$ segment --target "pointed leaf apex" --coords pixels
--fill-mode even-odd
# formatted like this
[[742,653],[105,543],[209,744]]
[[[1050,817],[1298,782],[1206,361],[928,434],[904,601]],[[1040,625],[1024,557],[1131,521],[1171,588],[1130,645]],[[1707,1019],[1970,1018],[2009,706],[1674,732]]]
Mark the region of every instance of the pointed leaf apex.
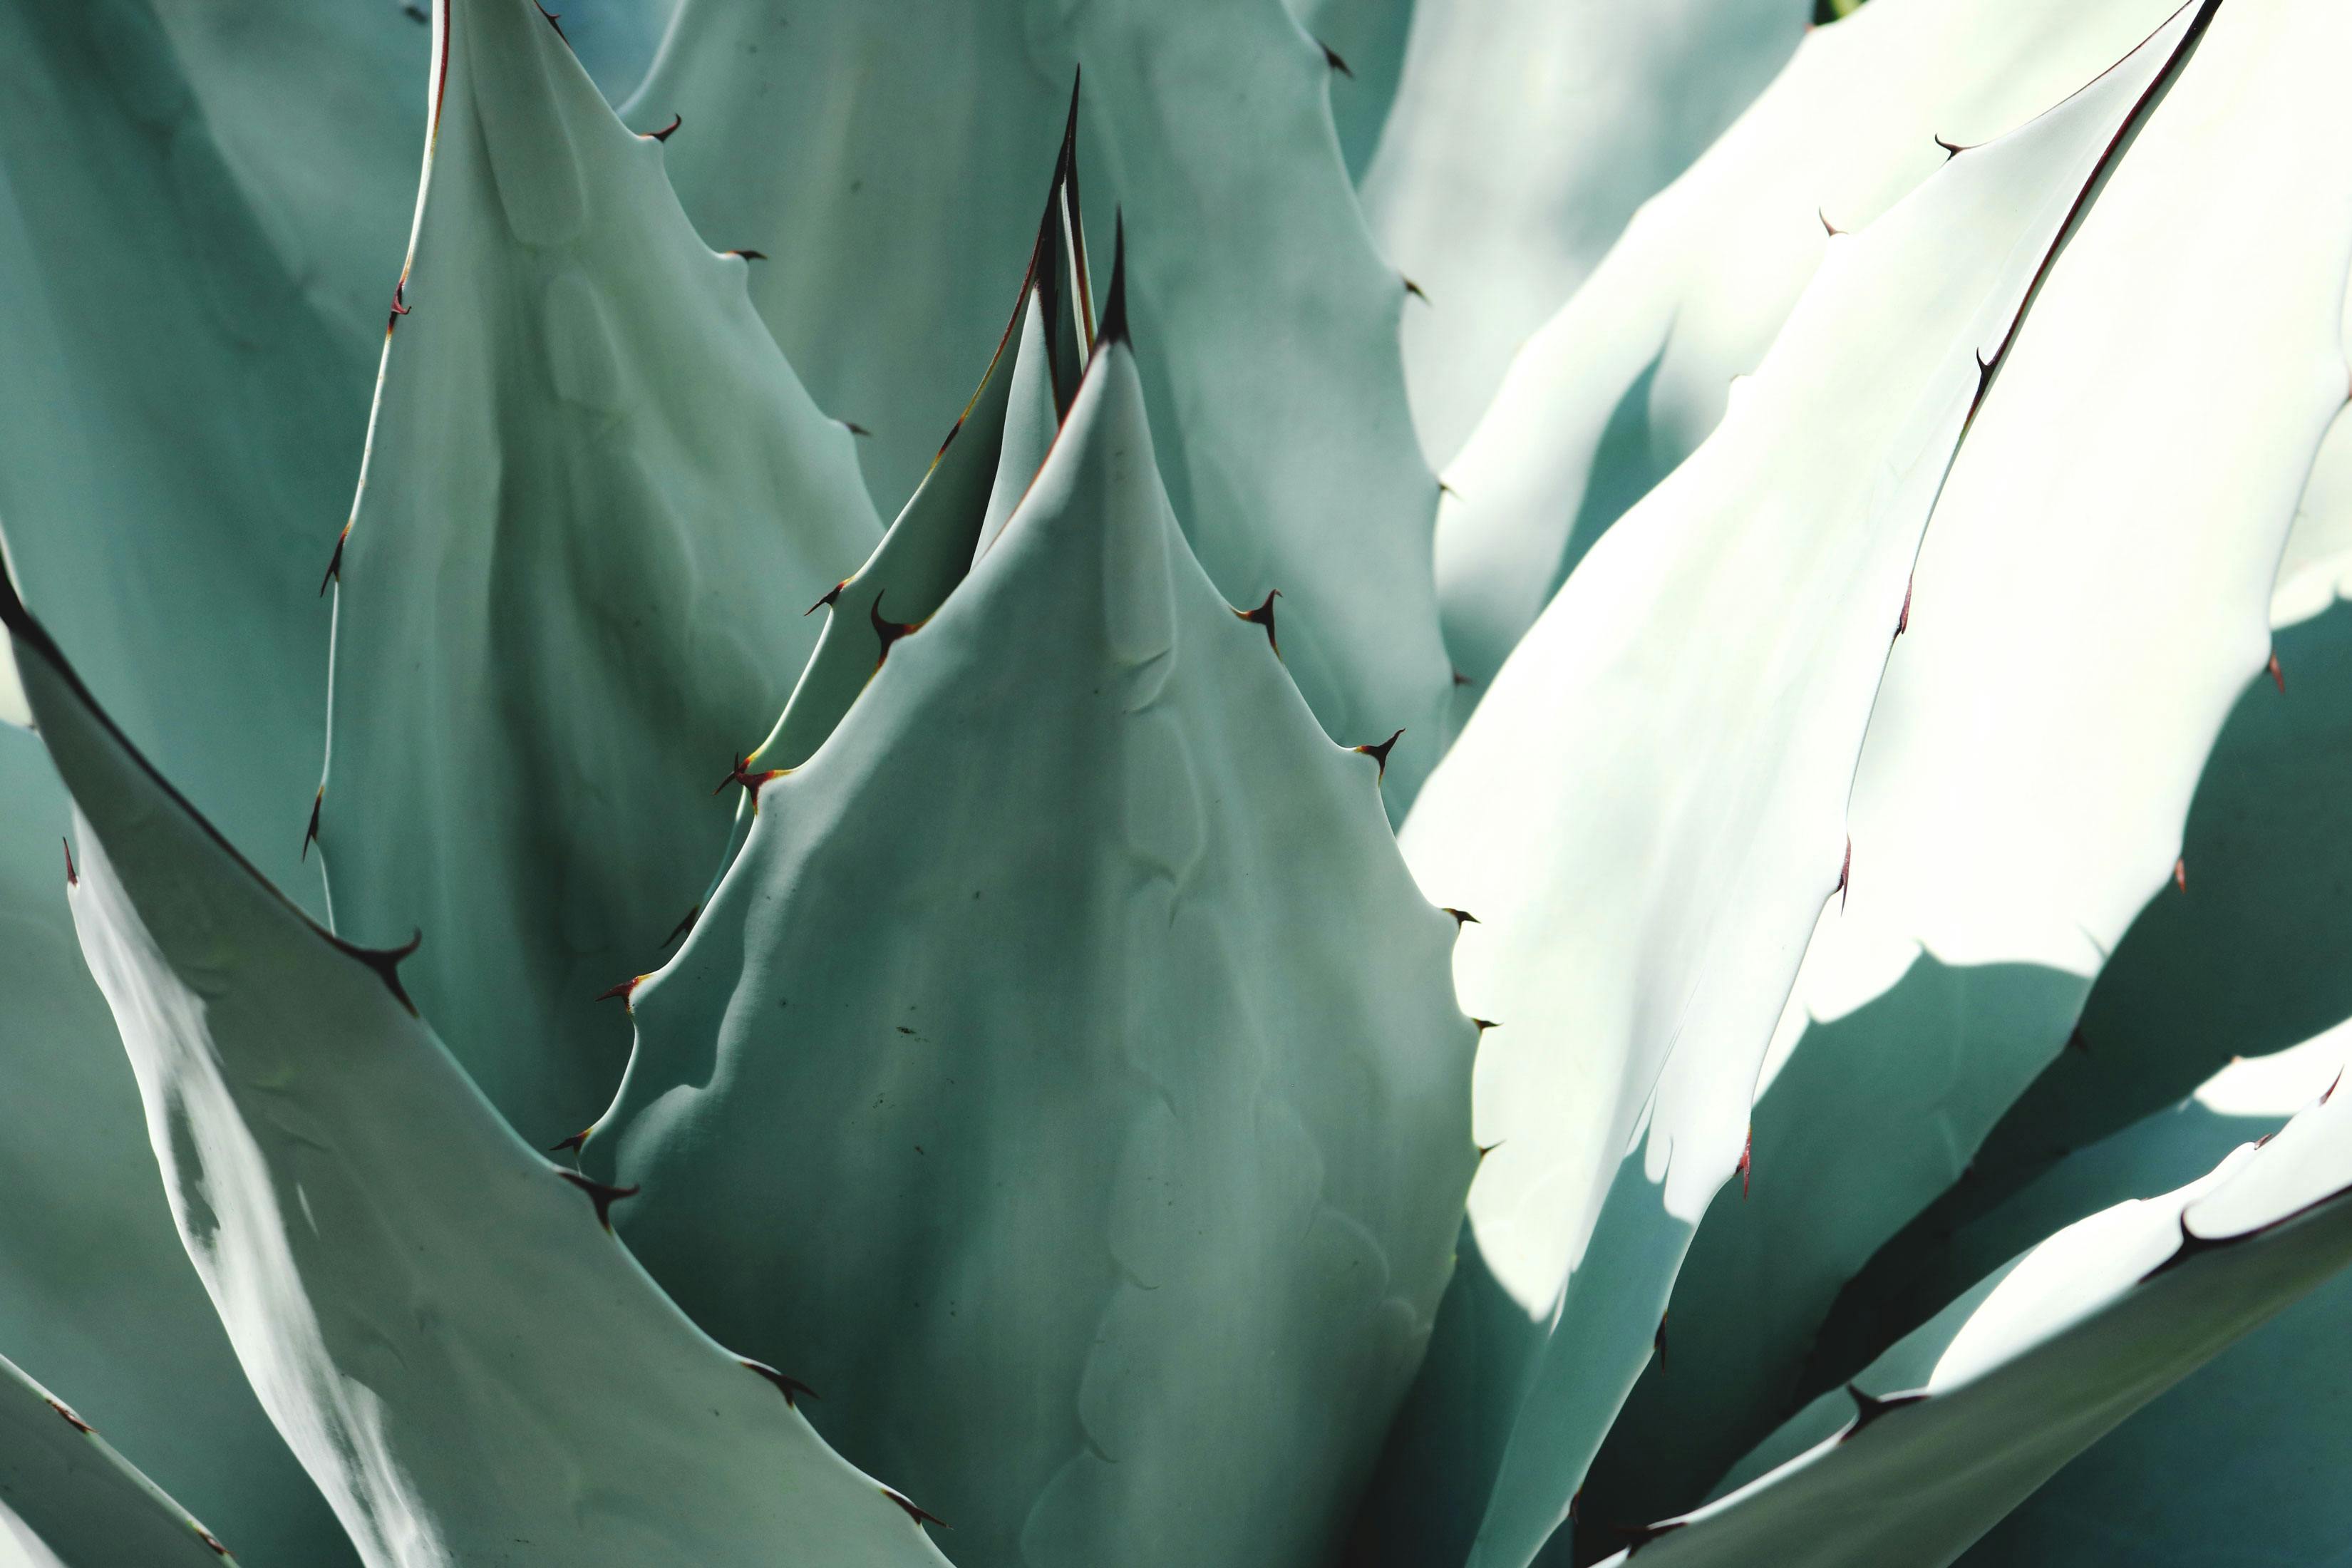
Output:
[[1123,210],[1115,211],[1114,252],[1111,279],[1097,336],[1098,343],[1121,342],[1132,348],[1128,318],[1124,251]]

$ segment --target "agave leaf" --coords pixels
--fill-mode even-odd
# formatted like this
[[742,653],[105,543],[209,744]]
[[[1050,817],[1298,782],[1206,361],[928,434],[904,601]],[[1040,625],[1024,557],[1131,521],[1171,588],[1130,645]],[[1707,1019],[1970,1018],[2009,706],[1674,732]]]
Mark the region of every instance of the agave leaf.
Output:
[[1643,202],[1678,176],[1771,79],[1807,32],[1812,0],[1654,0],[1649,4],[1559,4],[1555,0],[1424,0],[1415,7],[1402,81],[1363,190],[1366,216],[1383,253],[1428,292],[1432,305],[1405,313],[1403,342],[1413,412],[1425,450],[1442,465],[1460,449],[1518,347],[1578,288]]
[[1856,1376],[1911,1331],[1945,1311],[1990,1275],[2054,1231],[2123,1201],[2160,1194],[2200,1176],[2235,1148],[2276,1131],[2288,1116],[2326,1092],[2352,1047],[2352,1026],[2340,1026],[2305,1042],[2269,1055],[2236,1058],[2184,1098],[2098,1142],[2072,1152],[2024,1184],[1952,1226],[1911,1277],[1909,1297],[1922,1308],[1848,1371]]
[[329,762],[314,819],[339,932],[387,946],[430,930],[406,983],[492,1101],[537,1142],[579,1128],[608,1100],[626,1051],[626,1021],[593,999],[614,980],[647,967],[703,886],[728,832],[711,783],[772,717],[818,631],[801,612],[864,555],[877,533],[845,430],[819,413],[761,327],[744,292],[746,260],[705,249],[667,185],[661,143],[624,128],[530,0],[443,4],[436,14],[436,114],[408,265],[388,330],[379,401],[353,513],[335,552],[336,629]]
[[1330,89],[1332,112],[1342,154],[1350,177],[1360,182],[1374,155],[1395,98],[1416,10],[1414,0],[1291,0],[1291,8],[1302,26],[1337,58]]
[[235,1560],[214,1535],[112,1447],[79,1415],[25,1374],[15,1363],[0,1357],[0,1557],[30,1568],[109,1568],[135,1563],[143,1568],[212,1568]]
[[[2322,1562],[2339,1550],[2352,1521],[2352,1500],[2322,1479],[2345,1460],[2352,1415],[2344,1381],[2331,1374],[2352,1304],[2352,1275],[2339,1273],[2081,1454],[1973,1547],[1967,1561],[1988,1564],[2078,1564],[2088,1555],[2167,1568],[2242,1556],[2252,1540],[2278,1562]],[[1958,1284],[2051,1230],[2114,1203],[2190,1180],[2232,1145],[2273,1132],[2286,1114],[2330,1089],[2352,1048],[2352,1028],[2342,1026],[2294,1048],[2231,1064],[2183,1101],[2074,1155],[1951,1240]]]
[[0,610],[39,730],[76,805],[79,866],[71,903],[84,953],[121,1028],[145,1104],[175,1222],[257,1394],[371,1565],[437,1568],[501,1560],[523,1563],[939,1563],[910,1506],[826,1448],[792,1406],[789,1380],[723,1351],[688,1322],[598,1223],[625,1194],[576,1179],[525,1147],[414,1012],[395,953],[357,947],[321,930],[251,868],[123,739],[6,584]]
[[[2315,463],[2280,565],[2272,608],[2273,624],[2281,628],[2306,622],[2352,593],[2352,403],[2348,403],[2330,426]],[[2352,298],[2347,298],[2347,320],[2352,322]]]
[[1431,554],[1436,486],[1413,437],[1396,334],[1404,281],[1372,248],[1332,137],[1327,56],[1276,0],[1203,0],[1173,8],[1146,0],[1108,0],[1068,8],[1066,42],[1087,70],[1091,122],[1131,237],[1134,312],[1143,341],[1169,345],[1142,366],[1171,499],[1201,562],[1230,603],[1255,606],[1279,590],[1282,657],[1328,734],[1346,742],[1406,731],[1389,760],[1383,784],[1399,816],[1442,750],[1451,669],[1437,629]]
[[761,782],[750,838],[678,956],[633,993],[639,1040],[619,1098],[582,1150],[593,1173],[645,1189],[620,1219],[655,1273],[712,1331],[756,1354],[772,1346],[825,1394],[811,1414],[843,1451],[899,1478],[953,1521],[966,1563],[1297,1564],[1327,1556],[1420,1352],[1444,1280],[1472,1165],[1466,1100],[1474,1027],[1455,1008],[1445,966],[1455,922],[1418,898],[1380,807],[1377,762],[1328,742],[1256,626],[1224,604],[1187,550],[1159,484],[1139,381],[1118,304],[1046,469],[965,583],[919,628],[869,627],[872,687],[803,766]]
[[2352,606],[2341,605],[2273,635],[2286,689],[2263,672],[2248,684],[2212,752],[2188,816],[2183,852],[2186,889],[2168,889],[2142,910],[2096,980],[2070,1040],[1984,1136],[1967,1175],[1885,1243],[1845,1288],[1819,1331],[1800,1390],[1833,1386],[1934,1311],[1952,1292],[1928,1284],[1940,1274],[1950,1235],[2006,1200],[2063,1156],[2163,1108],[2221,1066],[2225,1054],[2211,1031],[2231,1028],[2250,1051],[2276,1050],[2352,1010],[2352,918],[2338,892],[2352,871],[2352,854],[2338,846],[2339,780],[2352,761]]
[[685,923],[692,924],[739,853],[752,824],[761,776],[796,768],[816,752],[866,686],[875,671],[875,639],[887,626],[913,627],[928,621],[997,536],[1042,468],[1081,379],[1096,328],[1084,287],[1083,229],[1074,162],[1076,101],[1074,90],[1070,122],[1013,317],[977,388],[918,489],[866,563],[809,609],[827,612],[815,647],[777,722],[761,744],[739,763],[732,781],[742,785],[732,832],[709,890]]
[[1845,798],[1922,529],[1979,399],[2000,388],[2034,288],[2082,202],[2208,15],[2192,7],[2086,89],[2013,134],[1951,164],[1871,228],[1835,246],[1783,335],[1713,439],[1604,541],[1512,658],[1406,826],[1406,856],[1431,897],[1477,914],[1456,951],[1464,1004],[1499,1024],[1482,1052],[1476,1084],[1479,1141],[1498,1145],[1474,1184],[1468,1211],[1479,1255],[1522,1326],[1486,1353],[1498,1369],[1457,1394],[1434,1386],[1399,1457],[1406,1471],[1435,1466],[1446,1500],[1428,1511],[1484,1513],[1474,1562],[1525,1563],[1563,1518],[1599,1439],[1647,1356],[1690,1231],[1741,1156],[1756,1075],[1815,918],[1846,882]]
[[2120,1204],[2062,1230],[2008,1266],[1882,1358],[1856,1384],[1868,1394],[1824,1395],[1739,1466],[1727,1484],[1738,1489],[1684,1519],[1647,1527],[1631,1555],[1645,1567],[1769,1563],[1798,1568],[1941,1568],[2063,1464],[2159,1393],[2352,1261],[2352,1096],[2306,1109],[2264,1144],[2240,1148],[2209,1175],[2165,1196]]
[[[2223,11],[2065,247],[1936,506],[1864,742],[1846,813],[1855,870],[1851,893],[1822,911],[1765,1068],[1753,1128],[1753,1193],[1726,1191],[1710,1210],[1674,1292],[1672,1365],[1652,1365],[1621,1418],[1586,1489],[1595,1520],[1658,1517],[1687,1507],[1790,1407],[1809,1344],[1839,1290],[1884,1243],[1957,1179],[1997,1117],[2063,1049],[2095,975],[2148,898],[2172,888],[2192,791],[2240,689],[2269,658],[2272,579],[2315,451],[2352,379],[2340,345],[2345,275],[2352,266],[2352,203],[2314,195],[2352,187],[2352,134],[2327,110],[2317,71],[2352,49],[2352,10],[2323,0]],[[2116,1049],[2108,1070],[2139,1076],[2138,1051]]]
[[[257,1403],[175,1231],[160,1184],[137,1090],[109,1013],[82,961],[68,910],[63,840],[70,808],[37,738],[0,729],[0,1336],[21,1364],[73,1394],[78,1406],[146,1471],[236,1543],[248,1568],[315,1568],[354,1562],[340,1528]],[[148,1561],[125,1550],[79,1560],[107,1566]],[[0,1489],[26,1515],[27,1489]],[[41,1531],[64,1552],[63,1521]],[[0,654],[0,678],[14,666]]]
[[1809,33],[1789,66],[1721,140],[1641,211],[1580,289],[1528,341],[1446,478],[1458,495],[1440,505],[1437,567],[1447,644],[1475,696],[1601,532],[1694,450],[1723,417],[1731,384],[1758,366],[1822,260],[1831,227],[1856,233],[1872,224],[1947,159],[1943,146],[1987,142],[2053,103],[2128,50],[2175,9],[2175,0],[2078,0],[2065,5],[2017,5],[2005,0],[1874,0],[1848,19]]
[[[779,340],[830,409],[877,431],[868,479],[887,502],[910,489],[955,414],[951,397],[1002,328],[993,279],[1014,275],[1029,245],[1034,182],[1061,122],[1068,72],[1085,67],[1087,153],[1128,218],[1138,330],[1168,349],[1143,367],[1170,494],[1196,553],[1230,602],[1255,606],[1278,590],[1283,656],[1329,735],[1349,742],[1406,729],[1383,782],[1400,810],[1438,753],[1450,677],[1436,624],[1430,549],[1436,486],[1414,443],[1395,334],[1404,285],[1370,246],[1333,135],[1328,57],[1277,0],[1214,0],[1172,7],[1135,0],[1073,6],[974,1],[909,29],[898,6],[842,5],[785,21],[782,7],[689,1],[629,115],[641,125],[680,112],[709,139],[672,141],[683,199],[708,235],[742,235],[787,263],[754,279],[755,298]],[[898,323],[879,343],[867,322]]]
[[[413,135],[380,154],[377,139],[421,118],[406,98],[388,106],[374,96],[390,59],[425,60],[425,34],[390,6],[241,5],[233,28],[223,7],[105,0],[88,5],[7,6],[0,24],[10,86],[0,97],[0,294],[14,303],[0,314],[0,514],[8,518],[15,570],[34,599],[74,606],[60,622],[72,650],[142,743],[155,748],[233,833],[257,845],[266,868],[307,897],[293,833],[314,782],[328,626],[315,600],[318,525],[337,513],[364,424],[365,327],[342,316],[350,299],[387,289]],[[285,70],[264,92],[241,73]],[[257,124],[289,141],[268,156]],[[310,200],[321,184],[337,194],[314,216]]]
[[1032,242],[1039,176],[1062,131],[1069,76],[1034,64],[1022,0],[960,0],[928,7],[918,24],[893,0],[842,0],[813,7],[775,0],[684,0],[650,72],[622,114],[643,130],[681,121],[667,146],[667,165],[680,199],[712,244],[765,252],[751,280],[753,303],[822,406],[871,433],[860,445],[866,479],[886,515],[897,512],[925,475],[970,384],[971,366],[983,362],[1003,325],[1003,280],[1018,276]]

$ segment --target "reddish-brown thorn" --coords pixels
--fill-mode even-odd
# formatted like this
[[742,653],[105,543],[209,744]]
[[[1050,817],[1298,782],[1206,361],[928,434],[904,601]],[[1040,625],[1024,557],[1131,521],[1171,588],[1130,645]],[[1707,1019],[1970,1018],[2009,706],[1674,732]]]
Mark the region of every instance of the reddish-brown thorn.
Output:
[[626,1003],[632,995],[635,989],[646,976],[641,973],[616,984],[597,994],[592,999],[598,1002],[614,999],[622,999]]
[[1490,1154],[1504,1145],[1507,1140],[1497,1140],[1494,1143],[1482,1145],[1473,1144],[1481,1163]]
[[58,1415],[81,1433],[94,1436],[94,1428],[70,1407],[52,1396],[45,1396],[46,1402]]
[[410,313],[410,308],[404,305],[404,275],[396,284],[391,305],[387,327],[388,332],[395,326],[398,319]]
[[1576,1521],[1580,1518],[1580,1501],[1583,1489],[1580,1487],[1572,1495],[1569,1506],[1567,1517],[1570,1521]]
[[2186,878],[2185,857],[2177,858],[2173,872],[2173,881],[2179,890],[2186,892]]
[[1473,684],[1471,678],[1455,669],[1452,674],[1452,684],[1455,687],[1465,687]]
[[2177,1216],[2179,1239],[2173,1253],[2141,1278],[2143,1283],[2179,1267],[2196,1256],[2224,1247],[2238,1237],[2210,1238],[2198,1236],[2190,1229],[2186,1208]]
[[1428,294],[1415,280],[1409,277],[1402,277],[1404,291],[1410,296],[1420,300],[1425,304],[1431,303]]
[[654,140],[657,142],[665,142],[682,125],[682,115],[674,112],[673,119],[666,127],[652,132],[640,133],[643,139]]
[[323,783],[314,795],[314,802],[309,816],[300,853],[298,858],[306,861],[308,849],[317,837],[319,832],[323,795]]
[[2091,1048],[2079,1022],[2078,1022],[2072,1030],[2066,1043],[2068,1048],[2087,1054]]
[[1376,744],[1359,745],[1351,749],[1357,752],[1373,758],[1378,765],[1378,778],[1384,781],[1385,764],[1391,751],[1397,741],[1404,731],[1401,727],[1386,740]]
[[1270,647],[1279,659],[1280,655],[1276,626],[1275,600],[1280,596],[1280,590],[1270,590],[1262,604],[1254,610],[1236,610],[1233,612],[1239,619],[1263,626],[1268,638]]
[[70,842],[61,837],[61,843],[64,848],[67,885],[70,888],[77,886],[79,881],[78,871],[71,852]]
[[330,562],[320,586],[319,596],[323,596],[329,585],[340,581],[340,568],[351,526],[348,521],[339,533]]
[[804,616],[811,615],[818,608],[828,607],[835,605],[842,591],[846,587],[848,579],[835,584],[816,601],[804,612]]
[[1751,1124],[1737,1168],[1741,1183],[1743,1201],[1748,1196],[1753,1160],[1753,1132]]
[[917,624],[904,624],[887,621],[879,615],[879,605],[885,595],[878,593],[869,606],[869,621],[878,639],[877,667],[886,660],[893,645],[917,629]]
[[1461,926],[1469,923],[1481,923],[1475,916],[1461,909],[1451,907],[1442,907],[1442,912],[1451,916],[1457,921],[1457,931]]
[[588,1194],[594,1206],[599,1224],[607,1231],[611,1230],[610,1211],[614,1203],[637,1194],[641,1189],[636,1185],[622,1187],[601,1183],[572,1171],[556,1167],[556,1173],[562,1178]]
[[844,426],[854,437],[868,437],[873,434],[870,430],[852,421],[843,421]]
[[1441,495],[1451,497],[1458,502],[1462,498],[1459,491],[1441,477],[1437,482],[1436,487]]
[[1329,68],[1350,79],[1354,79],[1354,74],[1345,59],[1328,44],[1317,39]]
[[411,1016],[416,1016],[417,1010],[399,977],[398,965],[420,948],[423,931],[417,927],[408,942],[396,948],[383,949],[368,948],[339,941],[337,944],[346,952],[374,970],[395,998]]
[[2267,669],[2279,694],[2284,695],[2285,691],[2285,687],[2282,667],[2277,654],[2273,651],[2268,659]]
[[1832,237],[1838,236],[1846,232],[1834,226],[1826,216],[1824,210],[1817,207],[1817,216],[1826,235]]
[[230,1552],[225,1544],[207,1529],[197,1523],[194,1527],[196,1534],[202,1542],[217,1555],[226,1558],[230,1557]]
[[1850,888],[1850,878],[1852,856],[1852,843],[1850,834],[1846,840],[1844,855],[1836,888],[1841,902],[1841,913],[1845,909]]
[[914,1521],[919,1528],[926,1522],[937,1525],[943,1529],[952,1529],[945,1521],[888,1486],[877,1484],[878,1489]]
[[555,30],[558,37],[563,40],[568,47],[569,40],[560,25],[560,14],[548,12],[542,5],[539,8],[542,16]]
[[756,773],[748,772],[749,757],[739,755],[730,772],[712,791],[713,795],[720,794],[731,784],[740,785],[756,800],[760,789],[765,783],[781,776],[783,770],[770,770]]
[[1906,632],[1914,586],[1914,579],[1906,578],[1906,590],[1898,617],[1898,622],[1895,636],[1898,638]]
[[551,1153],[580,1151],[593,1131],[593,1125],[564,1139],[548,1149]]
[[765,1363],[747,1358],[739,1358],[741,1365],[763,1378],[778,1388],[789,1407],[796,1408],[796,1397],[803,1395],[813,1399],[821,1397],[813,1389],[803,1383]]
[[1970,148],[1951,142],[1944,138],[1939,133],[1933,136],[1934,142],[1946,153],[1948,161]]
[[667,948],[689,933],[698,921],[702,906],[698,903],[689,909],[661,943],[660,947]]
[[1667,1361],[1667,1347],[1666,1330],[1670,1311],[1662,1313],[1660,1321],[1654,1334],[1654,1350],[1662,1371],[1665,1368]]
[[764,253],[755,249],[742,248],[732,248],[720,253],[725,255],[736,257],[748,261],[763,260],[768,259]]
[[1854,1422],[1839,1436],[1840,1443],[1849,1440],[1864,1429],[1894,1410],[1924,1402],[1930,1396],[1925,1392],[1899,1394],[1884,1397],[1873,1396],[1861,1390],[1855,1384],[1848,1382],[1844,1389],[1857,1407]]
[[2339,1066],[2339,1071],[2327,1089],[2320,1098],[2319,1103],[2325,1105],[2330,1101],[2334,1093],[2340,1085],[2344,1075],[2344,1069]]
[[1671,1531],[1684,1527],[1685,1521],[1669,1521],[1653,1524],[1640,1525],[1617,1525],[1613,1527],[1617,1533],[1627,1542],[1626,1555],[1629,1559],[1653,1541]]
[[1472,1016],[1471,1020],[1478,1032],[1481,1036],[1489,1029],[1499,1026],[1496,1021]]

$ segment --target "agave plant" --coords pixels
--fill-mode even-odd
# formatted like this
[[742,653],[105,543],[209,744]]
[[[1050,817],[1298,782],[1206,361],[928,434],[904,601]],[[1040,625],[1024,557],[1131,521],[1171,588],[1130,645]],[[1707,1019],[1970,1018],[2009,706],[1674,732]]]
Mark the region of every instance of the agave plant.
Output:
[[0,8],[0,338],[10,369],[0,430],[0,1563],[124,1565],[855,1564],[1311,1568],[2323,1562],[2342,1550],[2352,1398],[2335,1373],[2352,1292],[2352,919],[2336,783],[2352,751],[2351,130],[2336,109],[2352,20],[2340,0],[1877,0],[1814,29],[1806,0],[1291,0],[614,5],[24,1]]

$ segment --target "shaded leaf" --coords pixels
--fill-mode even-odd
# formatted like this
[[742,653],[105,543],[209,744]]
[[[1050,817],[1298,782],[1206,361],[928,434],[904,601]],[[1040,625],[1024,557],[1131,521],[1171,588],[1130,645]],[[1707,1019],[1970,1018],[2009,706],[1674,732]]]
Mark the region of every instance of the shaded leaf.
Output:
[[772,1350],[825,1395],[810,1414],[846,1454],[897,1477],[952,1521],[967,1563],[1299,1563],[1328,1552],[1419,1355],[1444,1283],[1472,1164],[1466,1097],[1474,1027],[1454,1006],[1445,968],[1455,921],[1419,900],[1384,821],[1373,763],[1326,739],[1257,627],[1235,617],[1187,552],[1159,485],[1132,353],[1108,334],[1049,463],[971,575],[919,629],[893,640],[866,692],[801,767],[762,782],[748,841],[679,954],[632,995],[640,1038],[619,1099],[582,1150],[590,1171],[645,1191],[617,1213],[625,1235],[699,1321],[758,1355]]
[[709,784],[772,717],[818,632],[801,612],[864,555],[878,531],[856,475],[848,432],[819,414],[761,328],[744,293],[745,261],[711,253],[696,237],[661,173],[665,144],[633,134],[614,116],[531,0],[486,0],[436,12],[446,58],[410,259],[389,334],[369,454],[336,568],[332,723],[316,826],[339,932],[383,946],[431,931],[405,982],[487,1094],[537,1144],[580,1128],[609,1097],[626,1049],[625,1023],[592,1001],[610,983],[652,966],[667,934],[704,886],[728,831]]

